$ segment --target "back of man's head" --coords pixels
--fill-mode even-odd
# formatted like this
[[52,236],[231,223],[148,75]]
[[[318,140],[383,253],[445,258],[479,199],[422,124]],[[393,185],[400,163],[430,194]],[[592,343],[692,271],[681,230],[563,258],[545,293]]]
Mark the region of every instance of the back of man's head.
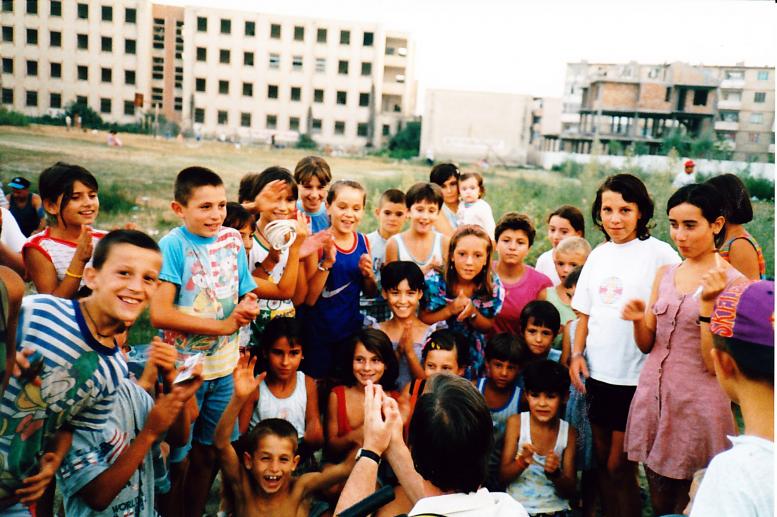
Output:
[[488,408],[482,396],[472,384],[460,377],[438,373],[430,382],[429,390],[417,402],[409,428],[408,442],[417,471],[425,479],[444,492],[454,492],[469,493],[477,490],[486,478],[488,460],[493,444],[493,426]]

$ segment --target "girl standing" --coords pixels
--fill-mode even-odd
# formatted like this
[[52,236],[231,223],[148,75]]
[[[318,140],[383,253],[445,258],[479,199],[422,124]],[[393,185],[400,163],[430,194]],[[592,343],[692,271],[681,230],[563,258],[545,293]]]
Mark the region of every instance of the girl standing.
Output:
[[476,379],[484,374],[484,363],[485,335],[493,326],[494,318],[501,308],[504,295],[500,280],[491,271],[492,240],[480,226],[466,225],[458,228],[450,241],[444,274],[433,270],[426,274],[424,295],[420,319],[429,325],[445,320],[450,329],[463,335],[470,344],[470,359],[466,374],[467,379]]
[[460,173],[458,167],[450,162],[436,165],[431,169],[429,181],[441,187],[444,203],[441,210],[441,217],[435,222],[435,228],[444,235],[450,237],[458,225],[457,218],[457,214],[459,207],[459,183]]
[[653,510],[656,515],[682,512],[688,502],[688,494],[694,472],[705,467],[714,456],[728,447],[726,436],[735,434],[729,400],[716,381],[709,351],[702,351],[699,322],[699,298],[702,276],[720,263],[725,265],[729,282],[743,277],[735,268],[718,259],[714,241],[725,233],[724,200],[712,185],[692,184],[681,188],[671,196],[667,204],[671,237],[685,260],[679,265],[667,266],[658,269],[648,305],[643,299],[633,299],[623,308],[623,318],[633,323],[635,341],[641,352],[648,354],[631,407],[625,437],[625,447],[629,460],[644,463],[649,484]]

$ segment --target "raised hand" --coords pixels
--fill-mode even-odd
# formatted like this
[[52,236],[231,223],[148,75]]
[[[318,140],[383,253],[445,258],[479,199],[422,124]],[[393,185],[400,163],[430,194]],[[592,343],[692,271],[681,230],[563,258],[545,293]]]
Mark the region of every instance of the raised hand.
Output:
[[645,302],[640,299],[632,299],[625,304],[622,310],[621,318],[628,321],[640,321],[644,319],[646,306]]
[[257,376],[254,376],[254,368],[258,357],[250,358],[247,354],[240,357],[237,366],[233,372],[233,383],[234,381],[233,397],[239,401],[244,401],[253,393],[257,390],[259,386],[266,376],[266,372],[263,372]]
[[702,276],[701,283],[702,288],[701,295],[701,300],[705,302],[713,302],[725,288],[727,284],[727,269],[723,263],[723,259],[716,253],[715,255],[716,265],[714,268],[708,271]]
[[83,264],[88,263],[92,256],[93,252],[93,247],[92,232],[90,227],[82,224],[80,233],[77,242],[77,246],[74,255],[74,257]]
[[247,211],[252,209],[256,213],[266,211],[275,204],[282,200],[284,195],[286,195],[289,185],[285,182],[281,180],[273,180],[267,184],[255,198],[253,203],[253,207],[246,207]]

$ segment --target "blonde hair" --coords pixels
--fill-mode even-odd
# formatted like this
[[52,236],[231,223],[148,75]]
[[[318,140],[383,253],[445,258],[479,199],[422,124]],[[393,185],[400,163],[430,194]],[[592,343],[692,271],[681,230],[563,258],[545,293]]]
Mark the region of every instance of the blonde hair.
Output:
[[582,253],[586,258],[591,252],[590,243],[584,238],[576,236],[571,236],[565,238],[559,242],[553,252],[553,257],[556,258],[558,254]]

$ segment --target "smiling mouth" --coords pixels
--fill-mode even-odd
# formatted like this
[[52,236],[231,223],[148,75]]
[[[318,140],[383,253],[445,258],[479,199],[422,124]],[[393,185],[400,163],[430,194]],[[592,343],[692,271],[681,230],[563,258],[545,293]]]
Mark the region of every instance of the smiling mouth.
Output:
[[118,299],[124,303],[132,305],[137,305],[141,303],[141,300],[136,299],[123,296],[119,296]]

